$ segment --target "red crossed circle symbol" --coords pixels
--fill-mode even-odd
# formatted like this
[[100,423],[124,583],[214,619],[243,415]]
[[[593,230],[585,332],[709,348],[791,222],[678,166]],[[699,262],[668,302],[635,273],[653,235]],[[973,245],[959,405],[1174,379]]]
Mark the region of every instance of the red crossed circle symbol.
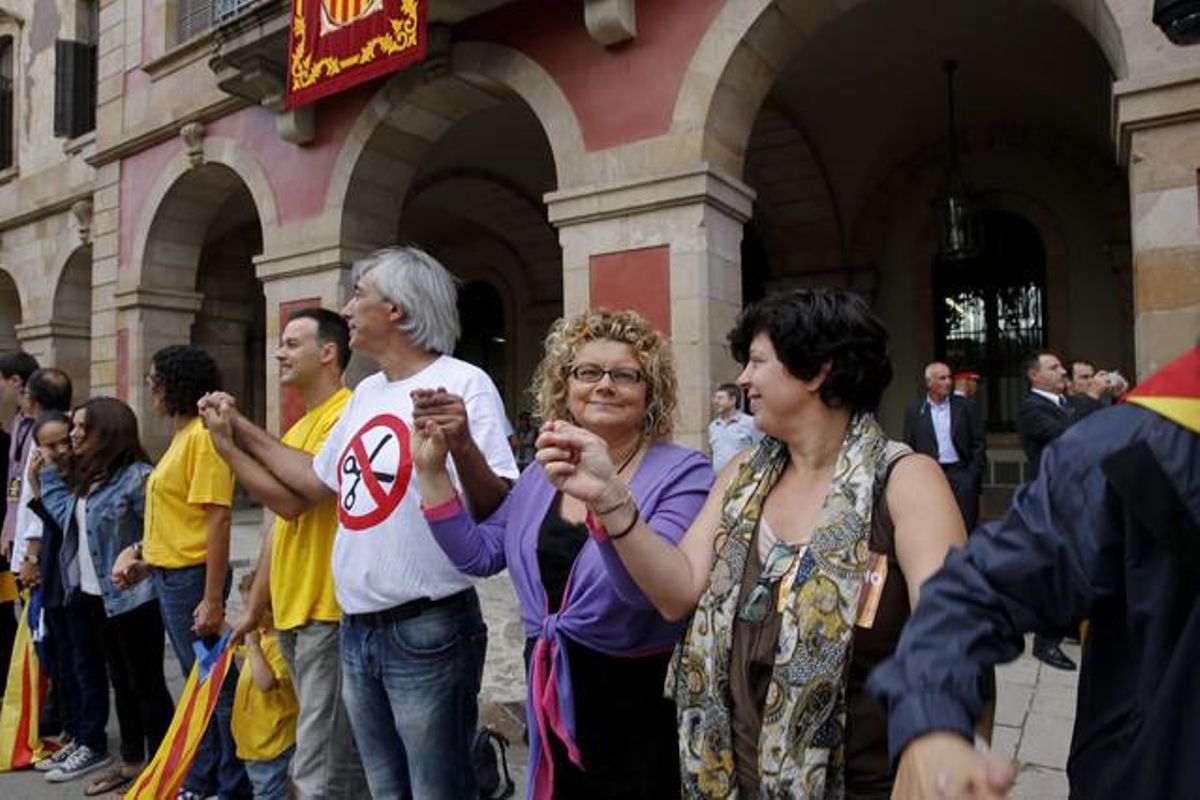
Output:
[[[365,530],[382,522],[397,508],[407,491],[413,467],[411,457],[409,429],[402,419],[392,414],[380,414],[365,422],[351,439],[338,460],[339,496],[338,503],[339,520],[344,528],[356,531]],[[370,507],[364,512],[355,513],[356,508]]]

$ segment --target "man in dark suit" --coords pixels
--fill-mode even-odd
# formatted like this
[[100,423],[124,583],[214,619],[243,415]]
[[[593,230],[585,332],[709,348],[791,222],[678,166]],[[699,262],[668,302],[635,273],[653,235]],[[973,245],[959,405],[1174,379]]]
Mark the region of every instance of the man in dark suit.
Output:
[[925,454],[939,462],[954,493],[968,533],[974,528],[978,520],[980,494],[986,462],[986,440],[982,417],[974,403],[966,398],[953,394],[953,383],[950,369],[945,363],[933,362],[925,368],[927,395],[909,407],[905,416],[904,441],[917,452]]
[[[1018,418],[1018,434],[1029,463],[1029,480],[1037,479],[1042,453],[1045,447],[1064,433],[1077,418],[1077,409],[1072,406],[1064,392],[1067,385],[1067,373],[1058,356],[1047,351],[1038,351],[1027,357],[1022,366],[1030,386],[1030,392],[1023,401]],[[1059,640],[1044,637],[1039,634],[1034,637],[1033,655],[1048,665],[1065,670],[1075,670],[1077,665],[1060,649]]]

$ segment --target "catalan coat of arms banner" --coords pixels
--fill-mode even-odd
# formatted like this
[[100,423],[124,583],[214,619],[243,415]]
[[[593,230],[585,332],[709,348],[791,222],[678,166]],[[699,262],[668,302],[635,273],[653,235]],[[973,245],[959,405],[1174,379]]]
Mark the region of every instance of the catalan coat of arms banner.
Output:
[[287,107],[294,108],[405,67],[425,58],[427,43],[427,0],[293,0],[289,50]]

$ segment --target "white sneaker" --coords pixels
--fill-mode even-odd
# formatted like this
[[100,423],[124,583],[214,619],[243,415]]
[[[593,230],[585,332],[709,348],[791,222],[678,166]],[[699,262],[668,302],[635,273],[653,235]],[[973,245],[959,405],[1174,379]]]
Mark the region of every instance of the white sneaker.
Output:
[[72,754],[78,746],[74,741],[67,741],[61,748],[51,755],[36,762],[32,767],[39,772],[48,772],[54,770]]
[[66,782],[107,766],[112,763],[112,757],[107,754],[96,752],[85,745],[81,745],[55,769],[45,774],[46,781],[52,783]]

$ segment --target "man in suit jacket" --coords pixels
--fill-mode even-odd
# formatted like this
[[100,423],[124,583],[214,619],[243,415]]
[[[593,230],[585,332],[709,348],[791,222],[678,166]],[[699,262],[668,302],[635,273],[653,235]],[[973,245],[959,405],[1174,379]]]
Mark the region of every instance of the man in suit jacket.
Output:
[[977,407],[971,400],[953,393],[953,383],[950,369],[945,363],[933,362],[925,368],[927,395],[909,407],[905,416],[904,441],[916,451],[928,455],[940,463],[954,493],[968,533],[974,528],[978,520],[980,494],[986,463],[986,439],[982,417]]
[[[1077,419],[1077,411],[1065,394],[1067,383],[1067,373],[1058,356],[1047,351],[1038,351],[1027,357],[1023,366],[1031,391],[1023,401],[1018,418],[1018,434],[1029,463],[1029,480],[1034,480],[1038,476],[1042,452],[1047,445],[1059,437]],[[1035,634],[1033,655],[1048,665],[1065,670],[1075,670],[1077,665],[1060,649],[1059,640]]]

